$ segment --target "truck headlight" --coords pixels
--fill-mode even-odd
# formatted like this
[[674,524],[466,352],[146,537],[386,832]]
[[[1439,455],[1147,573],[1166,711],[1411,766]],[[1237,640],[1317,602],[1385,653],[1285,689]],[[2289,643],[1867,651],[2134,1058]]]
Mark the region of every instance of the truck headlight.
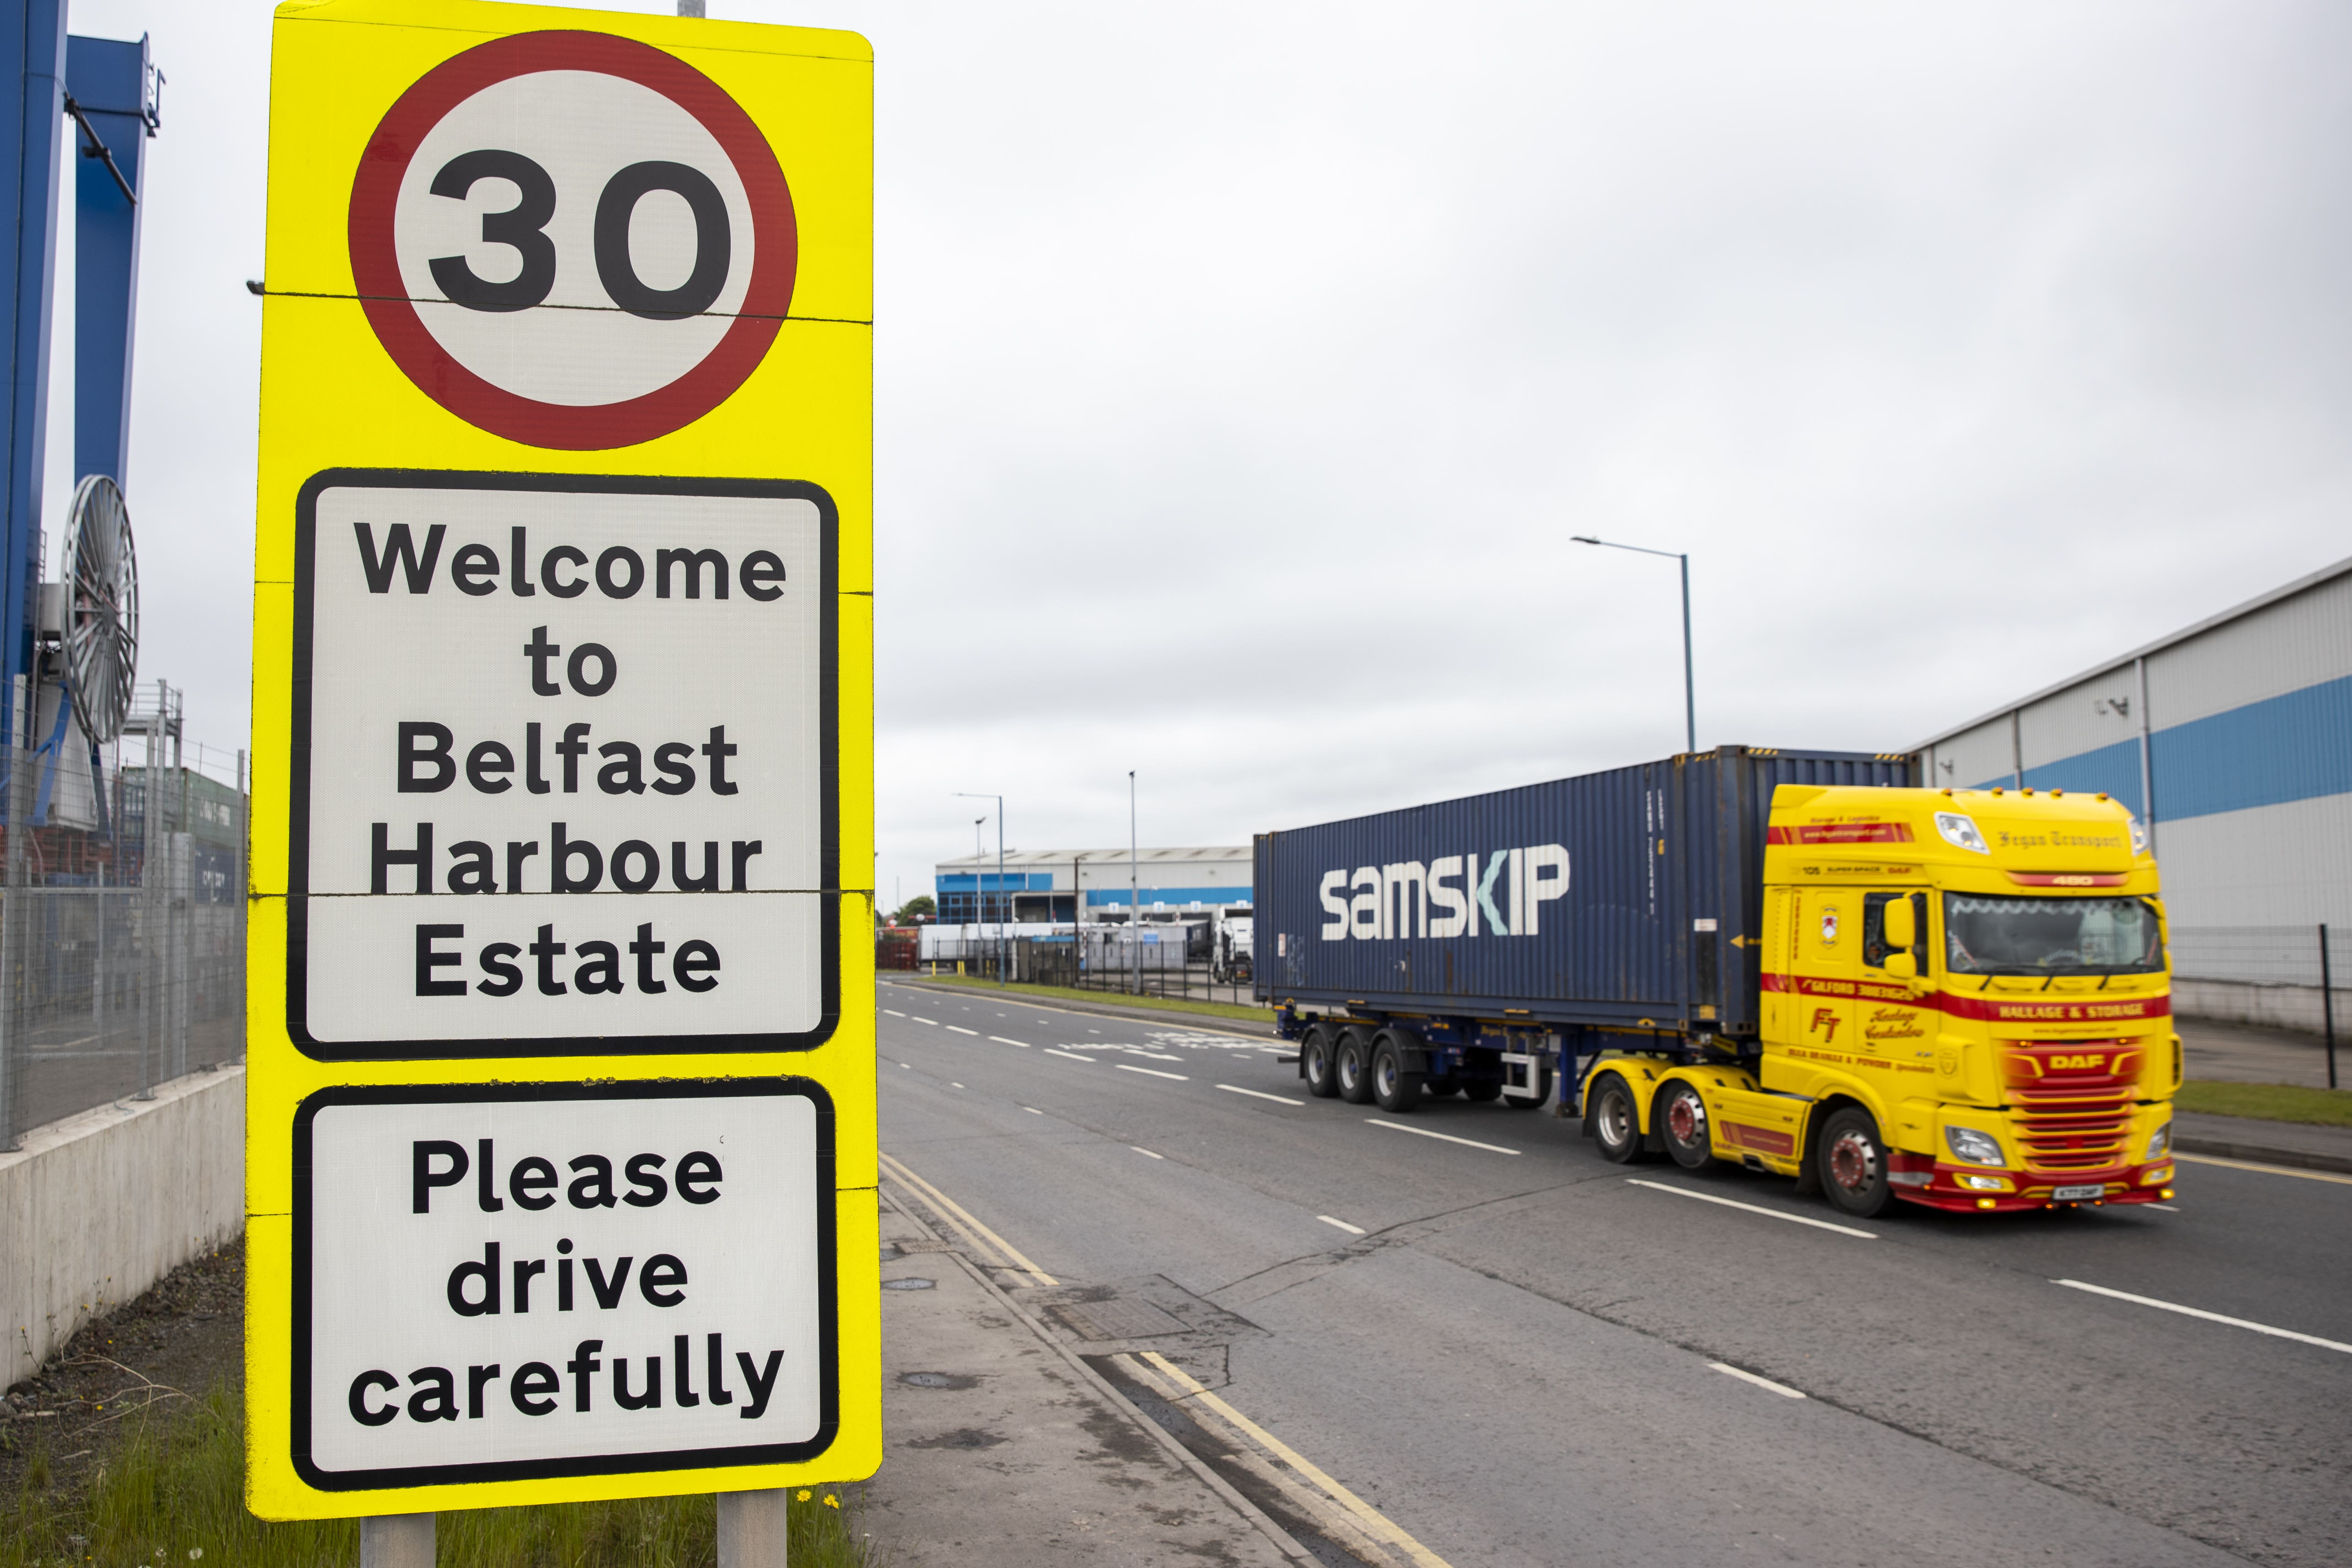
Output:
[[1962,849],[1990,856],[1990,847],[1972,818],[1965,813],[1937,812],[1935,816],[1935,823],[1941,837],[1948,843]]
[[1998,1167],[2006,1165],[2002,1151],[1997,1140],[1983,1132],[1969,1128],[1951,1127],[1946,1129],[1946,1142],[1955,1158],[1972,1163]]
[[2157,1130],[2150,1139],[2145,1158],[2149,1162],[2164,1157],[2170,1148],[2171,1123],[2168,1121]]
[[2133,853],[2136,857],[2148,852],[2148,837],[2146,830],[2138,818],[2134,815],[2127,816],[2128,826]]

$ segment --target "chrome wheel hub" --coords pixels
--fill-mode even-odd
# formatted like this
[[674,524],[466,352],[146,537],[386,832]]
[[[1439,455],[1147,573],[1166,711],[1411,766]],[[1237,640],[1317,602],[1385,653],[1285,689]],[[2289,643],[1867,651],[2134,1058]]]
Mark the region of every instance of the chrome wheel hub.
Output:
[[1859,1131],[1848,1131],[1840,1135],[1832,1146],[1828,1163],[1831,1179],[1840,1187],[1850,1192],[1861,1192],[1872,1186],[1877,1178],[1880,1163],[1878,1152],[1872,1141]]

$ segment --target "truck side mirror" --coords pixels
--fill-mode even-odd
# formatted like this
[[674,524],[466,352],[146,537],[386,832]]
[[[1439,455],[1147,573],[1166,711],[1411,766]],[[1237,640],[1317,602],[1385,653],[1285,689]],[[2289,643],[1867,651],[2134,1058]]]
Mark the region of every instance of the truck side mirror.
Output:
[[1883,907],[1883,941],[1890,949],[1907,950],[1916,945],[1917,934],[1913,904],[1909,897],[1899,896],[1888,900]]
[[1884,966],[1889,976],[1906,980],[1916,979],[1917,972],[1917,962],[1914,954],[1906,950],[1889,952]]

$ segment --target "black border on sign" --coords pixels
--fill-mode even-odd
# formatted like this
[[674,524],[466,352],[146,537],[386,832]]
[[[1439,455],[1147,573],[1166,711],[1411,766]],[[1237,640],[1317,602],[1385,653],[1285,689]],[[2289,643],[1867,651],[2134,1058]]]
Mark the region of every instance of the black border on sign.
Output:
[[[312,475],[298,493],[296,514],[289,773],[289,795],[285,1018],[291,1044],[315,1061],[345,1061],[787,1051],[811,1049],[831,1038],[840,1016],[837,508],[824,488],[803,481],[417,469],[333,468]],[[342,1042],[319,1042],[307,1028],[308,886],[313,681],[311,632],[314,609],[317,503],[321,493],[335,488],[493,490],[804,500],[815,505],[820,514],[819,769],[821,798],[820,919],[822,929],[820,1016],[814,1029],[799,1032]]]
[[[294,1119],[292,1266],[290,1460],[299,1476],[317,1490],[341,1491],[801,1462],[814,1458],[833,1445],[839,1428],[837,1244],[834,1110],[824,1087],[806,1078],[775,1078],[707,1081],[648,1080],[576,1084],[513,1084],[334,1087],[315,1092],[301,1102]],[[329,1106],[709,1098],[799,1096],[815,1105],[820,1387],[819,1423],[815,1436],[805,1442],[352,1471],[321,1471],[311,1460],[314,1118]]]

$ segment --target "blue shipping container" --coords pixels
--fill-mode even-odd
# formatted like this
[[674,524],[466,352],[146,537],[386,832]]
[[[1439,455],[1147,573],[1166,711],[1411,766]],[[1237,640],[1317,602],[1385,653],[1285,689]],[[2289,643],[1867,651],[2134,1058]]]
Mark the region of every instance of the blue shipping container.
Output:
[[1908,756],[1728,748],[1255,837],[1257,995],[1268,1001],[1542,1025],[1609,1026],[1744,1035],[1757,1029],[1762,858],[1773,788],[1781,784],[1902,786],[1916,784]]

